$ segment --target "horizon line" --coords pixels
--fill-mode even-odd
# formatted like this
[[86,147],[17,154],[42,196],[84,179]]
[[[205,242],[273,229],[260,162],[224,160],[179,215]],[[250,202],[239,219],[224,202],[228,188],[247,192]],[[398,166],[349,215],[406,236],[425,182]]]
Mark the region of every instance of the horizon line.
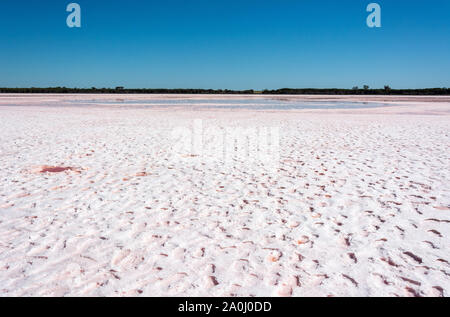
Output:
[[98,88],[94,87],[88,88],[74,88],[62,86],[50,87],[18,87],[14,88],[4,87],[0,87],[0,94],[16,93],[17,94],[52,94],[77,94],[81,93],[104,94],[110,93],[115,94],[121,93],[124,94],[214,94],[262,94],[284,94],[303,95],[310,94],[341,95],[345,94],[354,95],[366,95],[370,94],[381,95],[450,95],[450,88],[445,87],[425,88],[416,88],[396,89],[386,85],[384,88],[371,88],[368,86],[348,88],[286,88],[257,90],[253,89],[243,89],[239,90],[231,89],[216,89],[194,88],[126,88],[122,86],[118,86],[114,88]]

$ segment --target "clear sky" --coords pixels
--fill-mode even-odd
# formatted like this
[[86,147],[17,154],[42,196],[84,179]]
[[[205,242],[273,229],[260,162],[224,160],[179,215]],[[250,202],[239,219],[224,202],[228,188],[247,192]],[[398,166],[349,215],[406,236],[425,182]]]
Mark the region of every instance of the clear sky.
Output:
[[[131,0],[0,0],[0,87],[37,87],[58,86],[77,87],[186,88],[270,89],[287,87],[298,88],[314,87],[319,88],[332,87],[349,88],[366,84],[375,88],[389,85],[394,88],[450,87],[450,0],[382,0],[376,1],[344,0]],[[72,30],[66,26],[66,6],[71,2],[80,3],[82,12],[82,28]],[[378,2],[382,8],[382,28],[368,28],[366,6],[371,2]]]

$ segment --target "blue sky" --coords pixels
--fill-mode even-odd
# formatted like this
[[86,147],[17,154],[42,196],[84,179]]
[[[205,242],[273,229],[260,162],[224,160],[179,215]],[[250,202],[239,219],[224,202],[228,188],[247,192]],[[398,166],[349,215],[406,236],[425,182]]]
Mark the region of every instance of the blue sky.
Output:
[[[153,1],[133,0],[67,0],[0,0],[0,87],[38,87],[57,86],[78,87],[183,88],[268,89],[288,87],[330,87],[349,88],[366,84],[372,87],[381,87],[387,84],[394,88],[450,87],[450,0],[394,0],[372,1],[348,0],[176,0]],[[382,28],[371,29],[366,26],[366,6],[371,2],[378,2],[382,8]],[[70,2],[80,3],[82,11],[82,29],[71,29],[66,26],[67,13],[65,9]]]

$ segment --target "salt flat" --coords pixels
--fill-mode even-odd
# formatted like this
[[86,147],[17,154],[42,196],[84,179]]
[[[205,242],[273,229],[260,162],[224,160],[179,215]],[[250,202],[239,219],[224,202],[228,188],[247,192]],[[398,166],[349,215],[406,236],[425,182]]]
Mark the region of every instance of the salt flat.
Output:
[[[275,99],[336,101],[383,102],[385,106],[366,109],[318,109],[251,111],[247,109],[215,109],[187,106],[143,108],[141,104],[121,105],[124,99],[145,102],[153,98],[206,99],[212,96],[113,96],[1,95],[0,103],[0,296],[449,296],[450,286],[450,99],[443,97],[380,97],[270,96]],[[220,159],[204,160],[210,153],[180,155],[174,148],[173,131],[178,128],[193,129],[196,120],[202,122],[204,128],[213,127],[220,130],[246,128],[262,129],[272,127],[279,128],[279,158],[274,166],[238,158],[227,164]],[[224,99],[250,99],[257,104],[263,97],[245,96],[215,96]],[[76,102],[90,99],[95,105],[81,106]],[[204,135],[205,146],[214,141]],[[102,104],[111,99],[113,104]]]

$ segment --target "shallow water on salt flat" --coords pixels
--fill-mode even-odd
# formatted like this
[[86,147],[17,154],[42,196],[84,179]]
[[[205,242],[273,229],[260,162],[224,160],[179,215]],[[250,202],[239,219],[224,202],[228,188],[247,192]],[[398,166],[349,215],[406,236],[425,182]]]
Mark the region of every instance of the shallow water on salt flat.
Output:
[[66,101],[67,104],[83,106],[113,106],[127,108],[177,108],[208,109],[236,109],[259,110],[291,110],[314,109],[361,109],[386,107],[390,105],[384,103],[362,102],[323,101],[302,101],[275,99],[216,99],[192,99],[188,98],[184,99],[168,99],[127,100],[125,99],[97,100],[93,99],[87,100],[82,100]]

